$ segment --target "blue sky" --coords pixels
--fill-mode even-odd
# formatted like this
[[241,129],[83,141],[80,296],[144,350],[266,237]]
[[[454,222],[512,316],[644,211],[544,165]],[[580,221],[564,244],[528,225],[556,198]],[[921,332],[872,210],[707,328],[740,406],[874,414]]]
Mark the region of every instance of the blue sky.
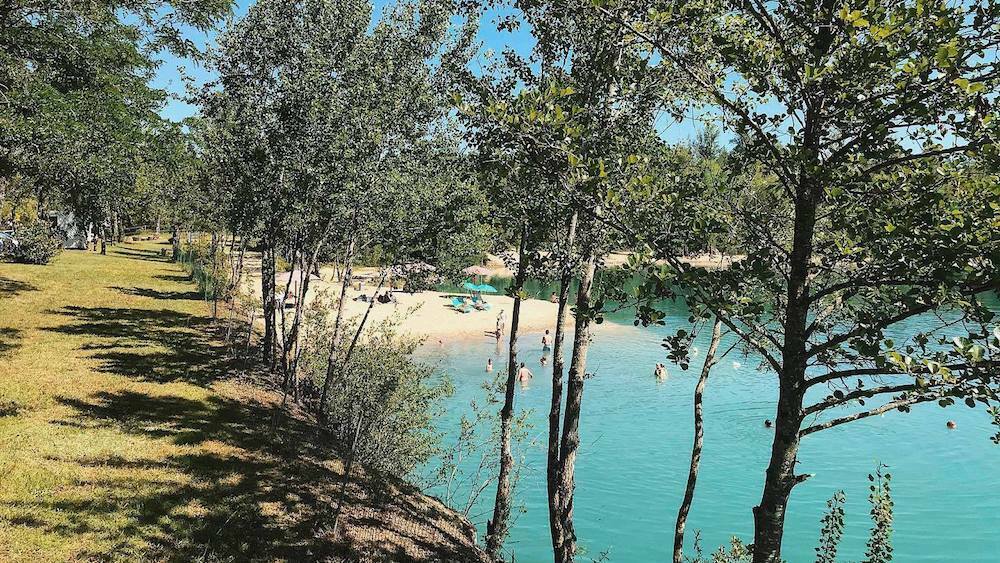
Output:
[[[161,53],[160,57],[162,62],[152,82],[153,86],[167,91],[171,96],[160,113],[164,118],[177,121],[197,114],[197,107],[183,101],[186,87],[185,76],[194,86],[199,86],[212,79],[212,74],[197,62],[186,58],[179,58],[169,53]],[[507,48],[512,48],[522,55],[527,55],[534,43],[529,30],[523,27],[515,32],[498,31],[496,27],[497,13],[485,17],[480,25],[479,38],[483,45],[483,49],[491,49],[498,53]],[[694,120],[686,120],[679,123],[661,119],[657,126],[667,140],[684,142],[693,138],[696,126]],[[220,22],[217,29],[207,33],[191,28],[182,29],[185,37],[190,40],[201,50],[213,45],[218,32],[225,24]],[[232,17],[236,19],[242,18],[254,0],[237,0]],[[373,17],[377,18],[383,10],[392,0],[373,0],[375,8]]]

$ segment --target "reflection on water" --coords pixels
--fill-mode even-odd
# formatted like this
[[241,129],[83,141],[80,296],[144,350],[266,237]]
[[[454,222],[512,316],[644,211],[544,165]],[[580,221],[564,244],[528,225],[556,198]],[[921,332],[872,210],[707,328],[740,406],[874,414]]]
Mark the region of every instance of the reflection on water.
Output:
[[[799,472],[816,474],[793,492],[785,538],[785,556],[790,562],[812,561],[825,501],[841,488],[848,494],[845,536],[840,553],[845,560],[862,560],[868,531],[867,476],[879,460],[891,467],[896,512],[893,539],[898,561],[936,561],[994,562],[1000,550],[1000,495],[997,490],[1000,449],[988,440],[994,430],[983,410],[957,406],[944,410],[932,405],[915,408],[911,414],[892,413],[867,419],[805,438],[800,452]],[[666,361],[661,339],[686,323],[686,313],[676,305],[665,327],[612,331],[598,337],[592,348],[584,400],[575,513],[580,541],[592,557],[609,548],[612,562],[669,561],[673,524],[685,481],[692,437],[691,400],[698,371],[668,364],[669,378],[658,385],[652,372],[657,361]],[[758,502],[772,436],[762,420],[774,417],[775,376],[760,369],[757,359],[732,356],[715,367],[705,397],[706,432],[702,471],[688,529],[702,531],[702,544],[709,552],[735,534],[749,540],[752,533],[751,507]],[[533,444],[525,448],[526,464],[516,495],[528,511],[516,518],[509,544],[520,562],[551,561],[545,498],[545,446],[552,365],[542,365],[541,334],[526,334],[521,340],[521,358],[536,375],[527,388],[517,390],[516,409],[531,411]],[[492,356],[499,372],[507,362],[492,340],[456,344],[435,351],[457,388],[441,428],[452,436],[471,399],[481,399],[485,360]],[[950,431],[944,427],[947,419],[957,420],[958,430]],[[482,499],[486,509],[493,498],[492,488]],[[550,286],[538,284],[536,294],[545,294]],[[475,523],[483,531],[485,517]],[[708,343],[695,343],[704,351]]]

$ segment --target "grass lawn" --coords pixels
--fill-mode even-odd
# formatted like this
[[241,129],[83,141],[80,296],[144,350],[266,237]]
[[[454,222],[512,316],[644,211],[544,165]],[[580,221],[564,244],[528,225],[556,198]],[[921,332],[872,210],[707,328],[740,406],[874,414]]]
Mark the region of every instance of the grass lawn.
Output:
[[336,541],[325,536],[341,466],[336,456],[313,444],[322,441],[310,420],[277,410],[278,396],[238,374],[216,334],[209,311],[180,267],[160,257],[161,242],[112,246],[107,256],[85,251],[65,251],[48,266],[0,264],[0,561],[148,560],[168,561],[319,560],[341,556],[396,560],[479,560],[466,523],[437,502],[398,482],[358,475],[346,513],[346,537]]

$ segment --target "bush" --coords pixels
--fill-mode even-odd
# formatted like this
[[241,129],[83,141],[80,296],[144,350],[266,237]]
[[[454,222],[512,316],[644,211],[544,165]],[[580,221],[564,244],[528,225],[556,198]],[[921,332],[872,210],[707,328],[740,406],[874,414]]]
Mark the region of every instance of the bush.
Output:
[[61,251],[62,245],[60,240],[46,224],[38,222],[33,222],[19,226],[14,234],[17,244],[7,244],[2,250],[2,259],[6,261],[27,264],[46,264],[57,254]]
[[[356,437],[356,460],[369,469],[413,479],[415,470],[438,453],[441,437],[432,422],[443,413],[443,400],[453,392],[450,382],[437,374],[433,366],[416,360],[412,355],[421,341],[395,333],[397,318],[390,318],[364,329],[348,363],[340,366],[357,328],[357,322],[345,322],[334,356],[332,392],[324,409],[332,430],[342,444],[349,447]],[[320,296],[308,310],[303,331],[305,341],[300,366],[303,379],[316,391],[323,386],[329,358],[334,306]]]

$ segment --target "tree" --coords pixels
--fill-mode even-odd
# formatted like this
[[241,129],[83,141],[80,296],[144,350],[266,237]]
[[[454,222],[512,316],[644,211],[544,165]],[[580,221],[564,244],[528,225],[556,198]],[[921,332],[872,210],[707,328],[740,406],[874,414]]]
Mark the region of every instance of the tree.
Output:
[[155,67],[152,55],[164,48],[182,54],[194,54],[189,44],[182,40],[177,26],[186,25],[204,30],[230,9],[229,0],[197,0],[193,2],[101,2],[84,7],[49,1],[31,2],[12,0],[0,7],[0,184],[16,177],[31,184],[41,210],[59,205],[73,210],[82,223],[94,222],[104,236],[120,234],[124,203],[134,194],[139,148],[146,145],[148,135],[160,124],[156,112],[166,95],[146,83]]
[[[760,167],[772,174],[771,189],[762,192],[778,204],[752,208],[745,223],[757,226],[735,242],[748,256],[727,270],[712,272],[682,264],[667,234],[620,225],[656,250],[691,298],[708,306],[777,376],[779,391],[773,444],[760,504],[754,510],[754,562],[779,560],[785,512],[792,489],[808,477],[796,471],[798,449],[804,436],[872,415],[934,401],[946,406],[962,399],[970,405],[997,400],[996,358],[989,353],[987,324],[993,319],[978,295],[997,288],[998,230],[995,226],[1000,194],[993,179],[995,111],[996,60],[981,56],[997,41],[998,6],[907,3],[780,2],[773,5],[726,1],[659,5],[606,3],[597,7],[610,29],[623,24],[711,99],[739,138],[744,168]],[[924,314],[938,314],[944,321],[928,332],[890,337],[903,321]],[[807,390],[828,387],[826,398],[807,402]],[[851,404],[865,408],[836,417],[829,412]]]

